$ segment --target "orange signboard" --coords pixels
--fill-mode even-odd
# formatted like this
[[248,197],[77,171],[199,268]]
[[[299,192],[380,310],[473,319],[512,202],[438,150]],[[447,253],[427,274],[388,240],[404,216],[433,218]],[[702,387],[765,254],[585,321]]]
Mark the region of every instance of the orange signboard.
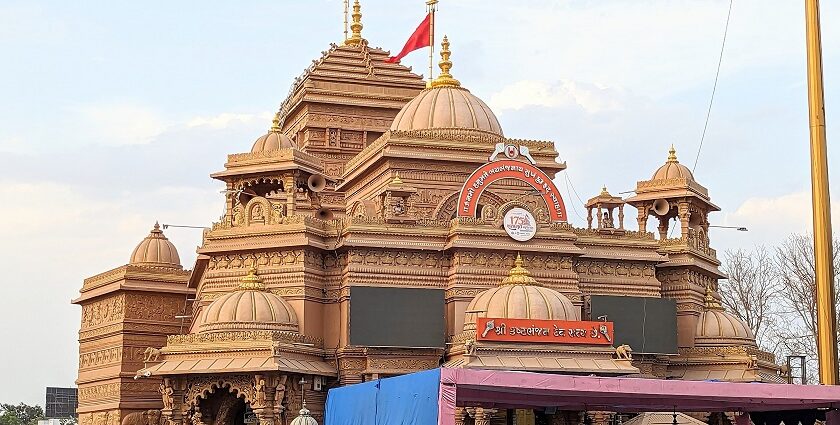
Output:
[[614,338],[613,322],[543,320],[527,319],[480,318],[479,317],[476,330],[476,340],[484,341],[577,344],[590,345],[612,345]]

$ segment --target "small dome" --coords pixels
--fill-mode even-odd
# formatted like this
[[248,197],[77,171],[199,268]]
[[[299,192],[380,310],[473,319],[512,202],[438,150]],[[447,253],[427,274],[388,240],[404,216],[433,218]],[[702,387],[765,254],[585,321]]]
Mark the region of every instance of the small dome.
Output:
[[695,345],[725,345],[738,344],[755,346],[755,336],[747,324],[740,319],[724,310],[712,295],[710,288],[707,288],[705,304],[705,309],[698,320],[695,332]]
[[253,145],[251,151],[253,153],[267,151],[271,151],[283,149],[290,149],[296,147],[293,141],[281,131],[279,123],[279,116],[275,115],[272,126],[268,133],[258,138]]
[[281,297],[265,290],[261,280],[253,268],[243,279],[238,289],[215,300],[207,307],[200,317],[198,332],[256,330],[264,330],[298,332],[299,328],[296,314],[292,306]]
[[318,425],[317,421],[310,415],[310,411],[306,408],[305,403],[303,407],[299,412],[299,416],[295,417],[291,422],[290,425]]
[[694,181],[693,174],[689,168],[679,163],[676,156],[676,152],[673,146],[669,149],[669,157],[665,164],[658,168],[650,180],[663,180],[679,178],[683,178]]
[[163,234],[158,223],[155,224],[149,235],[140,242],[134,250],[130,259],[129,264],[182,269],[179,256],[176,248]]
[[472,331],[476,329],[477,319],[480,313],[484,317],[497,318],[522,318],[546,320],[580,320],[580,312],[566,296],[555,290],[541,286],[524,267],[521,257],[517,256],[514,267],[498,287],[486,290],[478,294],[469,304],[465,318],[464,331]]
[[391,131],[402,131],[438,128],[452,128],[471,129],[490,132],[502,135],[502,130],[494,113],[483,101],[460,86],[460,82],[449,73],[452,63],[449,59],[450,55],[448,38],[445,36],[442,43],[441,55],[442,59],[440,63],[441,73],[431,84],[431,88],[427,88],[406,104],[396,116],[391,126]]

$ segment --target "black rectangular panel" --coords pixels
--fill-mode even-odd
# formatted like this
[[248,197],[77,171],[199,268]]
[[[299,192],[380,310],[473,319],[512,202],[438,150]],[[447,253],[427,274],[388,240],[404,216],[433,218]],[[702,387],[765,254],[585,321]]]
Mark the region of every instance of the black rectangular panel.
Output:
[[45,414],[46,418],[66,418],[75,417],[78,403],[77,394],[77,388],[72,388],[46,387]]
[[445,347],[444,291],[436,289],[355,286],[350,288],[350,344],[364,346],[415,347],[432,347],[441,348]]
[[591,320],[597,320],[601,316],[607,316],[607,320],[614,322],[615,330],[615,345],[627,344],[636,352],[642,353],[677,354],[676,329],[676,305],[674,300],[667,299],[640,297],[592,295],[590,299]]

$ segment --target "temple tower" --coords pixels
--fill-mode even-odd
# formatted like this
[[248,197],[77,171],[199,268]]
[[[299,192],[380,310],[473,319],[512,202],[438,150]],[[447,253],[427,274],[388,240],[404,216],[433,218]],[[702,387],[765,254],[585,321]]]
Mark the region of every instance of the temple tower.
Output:
[[[645,231],[649,217],[658,218],[659,252],[667,257],[669,261],[657,265],[656,274],[658,280],[662,282],[662,297],[676,299],[677,305],[678,346],[683,347],[694,347],[694,332],[698,318],[704,310],[704,295],[706,286],[717,289],[717,280],[726,277],[718,269],[720,263],[717,259],[715,250],[709,247],[708,226],[708,213],[721,210],[710,199],[707,189],[696,181],[691,171],[677,160],[676,151],[672,145],[666,163],[658,168],[650,180],[637,182],[635,195],[627,199],[627,203],[637,208],[639,231]],[[680,231],[679,237],[669,238],[671,220],[677,220]]]
[[131,256],[128,264],[85,279],[80,296],[72,302],[82,307],[82,317],[79,335],[79,373],[77,383],[79,390],[79,423],[83,425],[94,424],[117,425],[128,413],[161,408],[160,378],[135,380],[136,371],[144,367],[144,360],[155,356],[155,350],[165,345],[167,335],[184,332],[190,324],[175,316],[183,315],[189,304],[187,300],[191,293],[186,284],[191,272],[183,270],[176,248],[163,234],[157,223],[149,235],[138,244]]

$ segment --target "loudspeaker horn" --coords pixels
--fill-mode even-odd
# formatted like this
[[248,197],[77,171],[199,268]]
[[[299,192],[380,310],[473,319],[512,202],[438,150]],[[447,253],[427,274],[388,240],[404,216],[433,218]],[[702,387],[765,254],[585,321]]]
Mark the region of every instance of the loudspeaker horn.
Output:
[[655,201],[652,208],[651,208],[654,213],[660,216],[666,215],[670,210],[670,206],[667,200],[660,199]]
[[315,212],[315,216],[320,219],[326,221],[332,220],[333,218],[333,212],[328,209],[324,208],[320,208]]
[[326,186],[326,180],[323,176],[319,175],[313,175],[308,178],[307,183],[309,190],[316,192],[320,192],[324,190]]

